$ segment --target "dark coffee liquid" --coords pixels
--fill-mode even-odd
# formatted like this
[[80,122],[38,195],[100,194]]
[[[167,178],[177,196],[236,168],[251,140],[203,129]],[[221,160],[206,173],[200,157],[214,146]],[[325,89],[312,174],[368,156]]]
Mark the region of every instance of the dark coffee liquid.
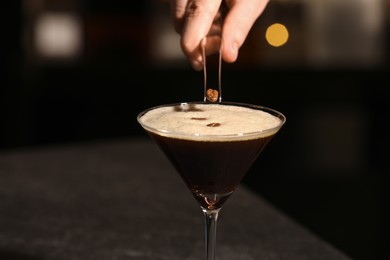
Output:
[[203,208],[212,209],[220,208],[226,200],[232,193],[238,185],[254,161],[265,147],[268,142],[272,139],[273,135],[249,140],[209,141],[199,141],[179,139],[170,137],[166,137],[149,132],[150,136],[155,140],[174,166],[197,200]]

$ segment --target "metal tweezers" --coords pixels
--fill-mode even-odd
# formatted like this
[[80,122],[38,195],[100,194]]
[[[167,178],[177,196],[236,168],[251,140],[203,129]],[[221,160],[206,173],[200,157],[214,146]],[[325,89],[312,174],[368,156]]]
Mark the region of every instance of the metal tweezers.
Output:
[[[218,100],[216,101],[221,102],[222,100],[222,93],[221,80],[222,58],[221,52],[222,42],[222,28],[224,16],[226,11],[226,7],[223,1],[222,2],[218,13],[219,15],[215,18],[214,22],[218,24],[220,28],[220,30],[218,33],[221,38],[221,40],[218,52]],[[207,38],[206,40],[207,35],[202,39],[201,43],[202,55],[203,62],[204,84],[204,101],[207,101],[207,92],[208,88],[207,83],[207,68],[206,63],[207,65],[206,54],[206,44]],[[211,88],[214,89],[216,88]]]
[[[207,68],[206,63],[207,65],[206,54],[206,46],[205,48],[206,42],[206,38],[203,38],[201,42],[202,54],[203,64],[204,84],[204,101],[207,101],[207,94],[206,94],[208,89],[207,78]],[[222,62],[221,51],[221,47],[220,45],[218,56],[218,102],[221,102],[222,100],[222,96],[221,77]]]

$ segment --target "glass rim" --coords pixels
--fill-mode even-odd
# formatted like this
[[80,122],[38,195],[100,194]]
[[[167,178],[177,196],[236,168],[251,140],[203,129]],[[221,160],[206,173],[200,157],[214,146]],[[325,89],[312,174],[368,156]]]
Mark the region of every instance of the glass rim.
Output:
[[[196,139],[200,138],[205,139],[219,140],[238,139],[246,139],[250,137],[257,136],[268,136],[276,133],[286,122],[286,116],[282,113],[272,108],[265,106],[241,102],[229,102],[225,101],[217,102],[213,103],[205,101],[191,101],[189,102],[180,102],[163,104],[150,107],[144,110],[137,115],[137,121],[144,129],[148,131],[162,136],[176,138],[186,138]],[[141,122],[140,118],[148,112],[158,108],[165,107],[172,107],[176,106],[193,105],[191,104],[197,105],[195,104],[225,105],[229,105],[250,108],[263,111],[269,113],[274,116],[280,119],[280,124],[274,127],[269,128],[261,131],[248,132],[233,134],[205,134],[191,133],[191,134],[180,132],[174,132],[163,129],[159,129],[151,127],[146,125]]]

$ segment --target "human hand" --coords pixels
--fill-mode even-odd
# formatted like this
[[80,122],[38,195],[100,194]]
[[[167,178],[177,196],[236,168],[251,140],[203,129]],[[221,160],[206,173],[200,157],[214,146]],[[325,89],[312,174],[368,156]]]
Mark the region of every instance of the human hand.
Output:
[[[222,59],[226,62],[231,63],[237,60],[239,49],[245,41],[248,34],[254,23],[264,10],[269,0],[171,0],[171,6],[175,30],[181,35],[181,47],[185,55],[195,70],[200,70],[204,67],[200,45],[204,37],[207,55],[221,51]],[[221,5],[226,7],[226,13],[222,13]],[[218,20],[222,14],[223,19],[221,24]]]

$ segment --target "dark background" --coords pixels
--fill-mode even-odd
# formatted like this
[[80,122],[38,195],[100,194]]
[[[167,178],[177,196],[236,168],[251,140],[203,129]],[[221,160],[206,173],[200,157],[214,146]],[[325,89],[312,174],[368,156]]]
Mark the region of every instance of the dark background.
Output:
[[[272,107],[283,112],[287,118],[287,123],[267,148],[242,182],[300,223],[355,259],[389,259],[389,235],[389,184],[390,138],[389,77],[389,21],[390,5],[383,1],[371,1],[379,4],[382,19],[372,22],[374,15],[365,18],[371,8],[357,7],[361,1],[355,0],[350,4],[329,6],[323,14],[329,18],[315,24],[318,10],[325,10],[323,6],[308,6],[306,1],[273,1],[251,30],[236,64],[223,64],[223,100],[245,102]],[[0,74],[0,151],[65,143],[146,136],[136,121],[137,113],[148,107],[170,102],[202,100],[203,90],[203,74],[192,70],[180,53],[178,41],[173,30],[167,1],[71,1],[17,0],[5,2],[1,9]],[[82,43],[79,53],[70,57],[51,56],[38,51],[35,40],[37,20],[46,12],[71,14],[79,18]],[[275,22],[283,22],[290,29],[290,38],[286,45],[278,48],[267,45],[263,36],[267,26]],[[160,44],[164,36],[171,37],[167,49]],[[163,55],[165,51],[172,48],[177,50],[169,55]]]

